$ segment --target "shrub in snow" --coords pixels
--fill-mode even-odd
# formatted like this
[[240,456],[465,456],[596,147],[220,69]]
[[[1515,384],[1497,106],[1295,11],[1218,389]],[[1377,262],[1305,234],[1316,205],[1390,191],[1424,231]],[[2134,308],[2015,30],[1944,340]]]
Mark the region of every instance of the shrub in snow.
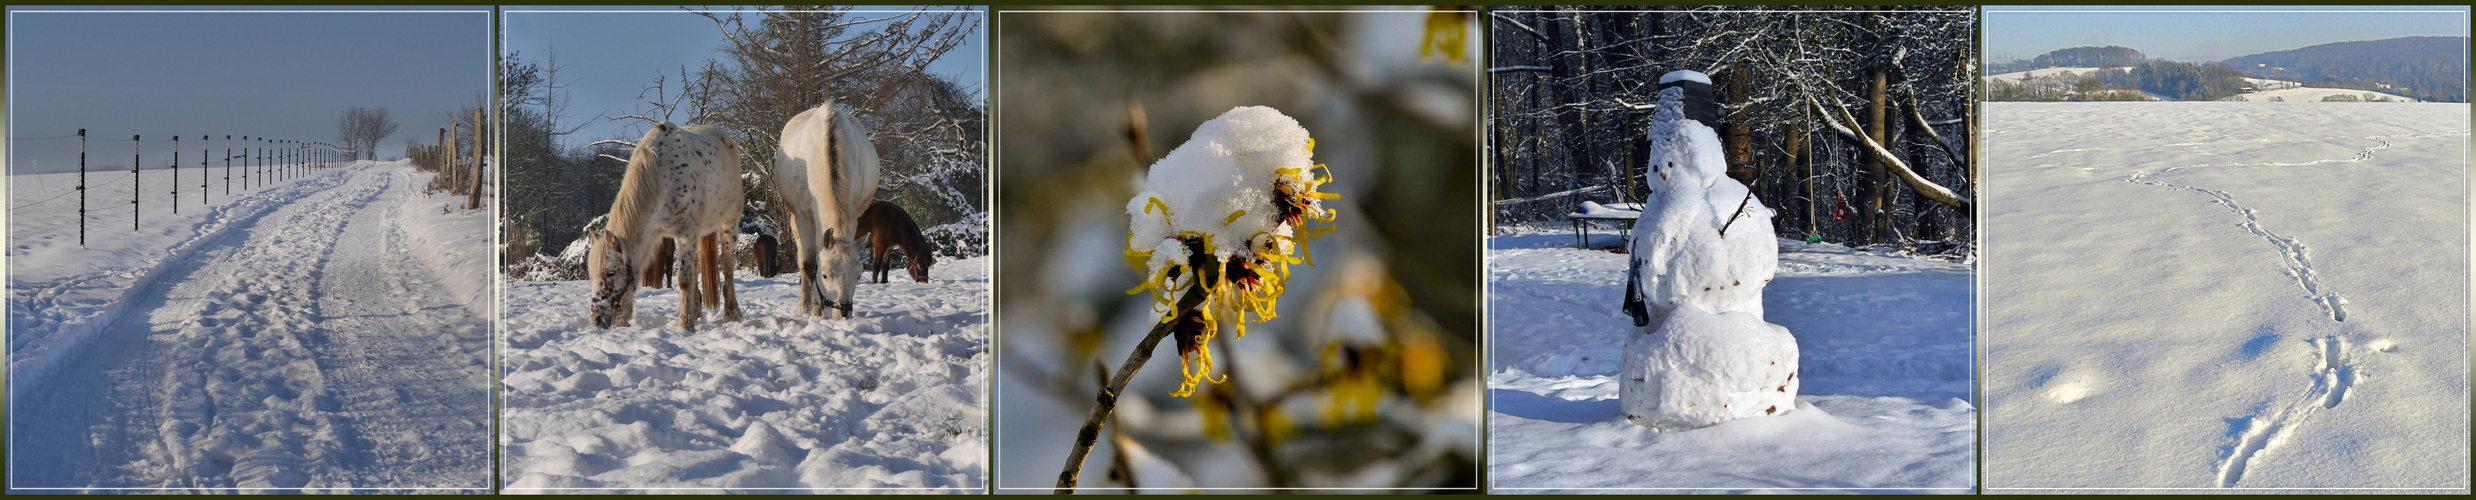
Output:
[[988,212],[977,212],[963,217],[958,221],[922,229],[923,235],[932,243],[941,257],[953,259],[961,259],[987,255],[988,251]]
[[[1319,203],[1335,195],[1314,190],[1331,179],[1313,172],[1325,166],[1311,162],[1313,141],[1297,121],[1267,106],[1237,107],[1201,125],[1188,140],[1152,166],[1143,189],[1127,203],[1132,226],[1125,254],[1130,264],[1145,271],[1146,282],[1129,293],[1151,292],[1163,323],[1177,321],[1176,331],[1184,381],[1174,395],[1188,397],[1213,368],[1207,342],[1226,326],[1242,338],[1246,323],[1276,317],[1274,307],[1285,288],[1289,264],[1313,261],[1303,243],[1333,229],[1301,227],[1307,220],[1332,221],[1335,214]],[[1182,312],[1177,305],[1183,293],[1205,293],[1198,309]]]
[[1665,431],[1691,429],[1743,417],[1775,414],[1793,409],[1797,355],[1795,340],[1786,329],[1763,321],[1762,290],[1777,271],[1777,245],[1769,211],[1742,183],[1727,177],[1721,140],[1703,120],[1716,116],[1706,75],[1682,70],[1663,77],[1651,132],[1651,176],[1642,215],[1633,229],[1624,308],[1635,324],[1628,336],[1620,382],[1620,405],[1629,422]]

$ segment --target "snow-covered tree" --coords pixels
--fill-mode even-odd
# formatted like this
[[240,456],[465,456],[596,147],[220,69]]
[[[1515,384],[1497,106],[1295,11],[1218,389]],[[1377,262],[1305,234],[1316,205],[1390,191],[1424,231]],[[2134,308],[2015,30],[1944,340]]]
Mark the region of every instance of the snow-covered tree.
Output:
[[[1754,7],[1652,7],[1653,13],[1598,12],[1642,7],[1558,7],[1491,12],[1494,98],[1488,131],[1498,223],[1556,220],[1582,202],[1640,200],[1640,181],[1648,146],[1639,133],[1649,125],[1658,75],[1683,68],[1711,74],[1722,117],[1715,128],[1724,142],[1730,176],[1750,186],[1780,214],[1779,236],[1856,244],[1890,244],[1926,253],[1966,253],[1973,245],[1972,96],[1975,84],[1976,17],[1967,11],[1936,8]],[[1827,115],[1853,116],[1834,127]]]

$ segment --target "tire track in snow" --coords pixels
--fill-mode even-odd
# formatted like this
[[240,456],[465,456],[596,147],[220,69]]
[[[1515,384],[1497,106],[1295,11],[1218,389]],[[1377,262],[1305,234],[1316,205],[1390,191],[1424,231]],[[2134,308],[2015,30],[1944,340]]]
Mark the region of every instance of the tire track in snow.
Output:
[[[2315,352],[2313,382],[2302,397],[2274,411],[2247,418],[2218,468],[2217,485],[2226,489],[2237,485],[2260,454],[2283,443],[2294,430],[2320,410],[2334,408],[2345,402],[2347,391],[2361,380],[2362,374],[2353,364],[2345,338],[2336,335],[2310,340]],[[2335,322],[2346,322],[2346,298],[2320,284],[2310,258],[2310,249],[2300,240],[2271,231],[2260,223],[2257,210],[2243,205],[2225,191],[2172,183],[2151,178],[2155,176],[2187,169],[2228,167],[2291,166],[2356,163],[2374,160],[2378,151],[2394,146],[2392,140],[2468,135],[2468,129],[2433,133],[2381,135],[2362,138],[2375,143],[2344,159],[2329,158],[2298,162],[2240,163],[2192,165],[2132,173],[2123,179],[2128,182],[2198,193],[2243,218],[2238,226],[2269,244],[2279,253],[2287,274],[2304,293],[2306,299],[2324,310]]]
[[[424,412],[355,406],[368,373],[396,368],[427,371],[418,356],[342,356],[338,347],[368,350],[336,321],[329,302],[370,300],[371,306],[408,308],[401,294],[380,298],[328,292],[324,282],[362,278],[328,269],[350,259],[400,260],[401,255],[360,255],[374,244],[394,249],[355,222],[393,222],[373,214],[395,209],[373,205],[385,192],[407,190],[386,171],[365,166],[333,173],[324,188],[302,193],[293,202],[231,222],[160,273],[159,286],[129,293],[138,300],[98,335],[97,347],[63,364],[62,372],[80,375],[42,386],[41,407],[18,407],[12,451],[38,450],[43,456],[92,457],[46,464],[17,464],[12,480],[29,486],[170,488],[204,492],[241,488],[304,488],[436,486],[437,477],[406,477],[381,470],[394,464],[367,457],[399,452],[411,445],[368,438],[369,422],[418,421]],[[486,453],[460,458],[479,474],[486,473]],[[436,346],[423,344],[415,350],[437,362]],[[418,338],[434,341],[444,332],[430,331]],[[373,283],[381,287],[400,288],[399,283]],[[487,433],[486,426],[466,434]]]

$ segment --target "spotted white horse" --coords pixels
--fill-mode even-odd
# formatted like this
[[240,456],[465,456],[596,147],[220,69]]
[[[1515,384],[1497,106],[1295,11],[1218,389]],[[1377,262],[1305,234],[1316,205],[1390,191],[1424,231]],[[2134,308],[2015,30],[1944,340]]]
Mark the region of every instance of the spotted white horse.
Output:
[[848,110],[829,101],[792,118],[782,131],[774,175],[777,191],[792,216],[798,268],[801,279],[801,310],[811,315],[831,319],[852,317],[852,295],[859,276],[859,246],[854,243],[857,220],[876,194],[879,171],[878,155],[865,129]]
[[639,276],[655,264],[657,248],[665,237],[680,243],[681,255],[700,260],[703,266],[685,265],[677,268],[701,271],[702,287],[694,276],[677,280],[682,301],[678,325],[693,330],[704,309],[713,307],[714,295],[720,295],[725,321],[737,321],[742,317],[733,288],[734,245],[744,199],[740,179],[742,168],[738,146],[719,128],[705,125],[681,126],[662,121],[648,131],[631,155],[605,230],[594,238],[587,269],[594,283],[589,315],[596,328],[631,325]]

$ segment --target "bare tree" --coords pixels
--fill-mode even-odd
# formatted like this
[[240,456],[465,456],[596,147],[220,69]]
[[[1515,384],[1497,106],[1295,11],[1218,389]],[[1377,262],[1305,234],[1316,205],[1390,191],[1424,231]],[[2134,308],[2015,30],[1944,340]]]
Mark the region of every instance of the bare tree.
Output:
[[375,109],[356,106],[345,111],[339,118],[337,124],[340,139],[347,147],[374,160],[376,143],[398,131],[398,124],[393,121],[386,108],[380,107]]

